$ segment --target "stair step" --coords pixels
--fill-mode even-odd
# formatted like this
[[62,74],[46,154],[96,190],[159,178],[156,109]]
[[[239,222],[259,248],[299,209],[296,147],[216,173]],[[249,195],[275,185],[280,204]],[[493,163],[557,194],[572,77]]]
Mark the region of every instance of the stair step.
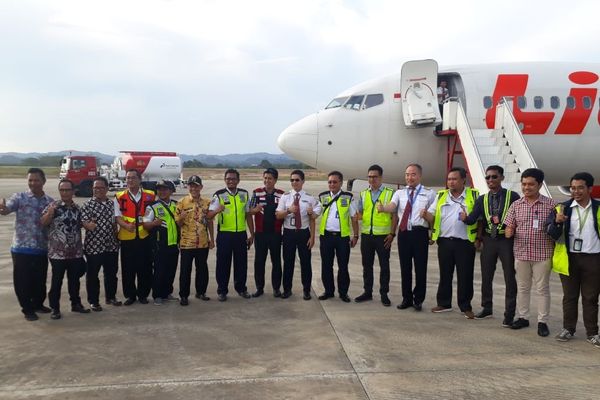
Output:
[[480,156],[483,166],[495,165],[499,165],[501,166],[513,164],[515,163],[515,156],[512,154],[506,154],[502,155],[498,154],[481,154],[480,152]]
[[503,146],[507,145],[507,140],[501,137],[476,137],[478,138],[474,138],[476,143],[477,147],[484,146]]
[[510,153],[510,148],[506,146],[497,146],[486,145],[482,146],[478,146],[478,151],[481,156],[486,155],[502,155]]

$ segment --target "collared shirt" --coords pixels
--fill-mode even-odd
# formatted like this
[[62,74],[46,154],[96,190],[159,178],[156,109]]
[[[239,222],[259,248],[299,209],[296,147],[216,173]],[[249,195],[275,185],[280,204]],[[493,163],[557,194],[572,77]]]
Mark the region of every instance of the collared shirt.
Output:
[[[384,188],[384,186],[380,185],[378,189],[374,190],[373,190],[370,186],[368,190],[371,192],[371,198],[374,203],[376,203]],[[362,213],[364,211],[364,207],[361,196],[359,196],[356,208],[357,208],[358,212]]]
[[16,212],[15,227],[11,249],[12,253],[35,254],[46,254],[48,245],[48,233],[47,228],[42,226],[40,222],[42,211],[54,200],[45,194],[37,197],[30,191],[13,194],[7,201],[6,206],[10,212]]
[[517,260],[528,261],[544,261],[552,257],[554,247],[554,243],[550,236],[545,233],[543,225],[549,215],[555,207],[555,202],[541,194],[537,200],[531,203],[524,197],[514,202],[509,209],[505,221],[505,226],[515,228],[514,239],[514,255]]
[[[571,253],[582,253],[593,254],[600,253],[600,240],[594,226],[594,218],[597,217],[593,214],[592,203],[590,200],[585,208],[576,202],[574,199],[570,207],[572,208],[569,233],[569,249]],[[576,239],[582,239],[581,251],[574,250],[574,243]],[[580,225],[582,220],[583,222],[583,226]]]
[[[309,229],[310,217],[307,213],[308,206],[312,206],[314,215],[320,215],[322,208],[318,200],[312,196],[308,194],[303,190],[299,192],[292,190],[291,191],[283,195],[277,207],[277,211],[285,211],[294,204],[294,200],[296,193],[300,194],[300,199],[299,199],[301,219],[302,222],[301,229]],[[284,229],[297,229],[293,223],[294,214],[287,214],[284,220]]]
[[[330,203],[328,215],[326,223],[325,230],[332,232],[341,232],[341,229],[339,215],[337,208],[337,201]],[[350,217],[354,217],[357,213],[356,204],[354,199],[350,202],[349,209],[349,213]],[[330,191],[330,195],[332,199],[341,191],[335,194]]]
[[116,226],[113,203],[109,198],[103,201],[94,197],[83,204],[81,208],[81,221],[88,222],[92,221],[96,223],[96,228],[91,231],[85,230],[84,249],[85,254],[100,254],[106,252],[118,252],[119,244],[116,234]]
[[[213,211],[217,209],[218,208],[220,203],[219,201],[219,197],[216,195],[214,195],[210,203],[209,210],[209,211]],[[250,199],[247,199],[246,203],[245,204],[244,210],[246,213],[249,212],[250,208]],[[225,188],[226,191],[233,196],[237,195],[239,191],[237,188],[235,192],[230,191],[228,188]]]
[[[437,192],[420,184],[414,188],[412,208],[408,221],[408,230],[411,230],[415,226],[429,228],[428,222],[421,217],[420,214],[421,210],[425,209],[427,210],[436,200],[436,193]],[[391,202],[397,205],[398,227],[400,226],[407,203],[409,199],[410,187],[408,186],[396,191],[393,196]]]
[[[128,194],[132,200],[136,203],[139,203],[141,199],[143,189],[141,187],[136,194],[132,194],[128,189]],[[120,208],[120,204],[118,202],[116,198],[113,199],[114,205],[114,209],[115,217],[122,217],[122,213]]]
[[[466,209],[465,199],[466,194],[466,190],[463,190],[459,197],[453,197],[451,193],[448,193],[445,203],[441,205],[441,218],[440,237],[451,238],[456,238],[468,240],[467,227],[460,219],[460,212]],[[439,198],[436,196],[428,211],[435,216],[437,205]]]
[[[83,257],[83,250],[81,228],[82,230],[81,219],[81,208],[75,203],[68,205],[59,200],[54,202],[56,207],[53,218],[48,228],[48,257],[51,259],[73,259]],[[44,214],[48,209],[48,205],[42,213]]]
[[[503,215],[505,200],[507,192],[507,188],[500,188],[500,190],[495,194],[490,191],[489,194],[489,212],[490,216],[498,216],[499,218]],[[473,224],[480,219],[484,221],[486,233],[488,229],[488,221],[485,221],[485,212],[484,199],[485,195],[481,195],[476,199],[472,212],[467,217],[464,222],[465,224],[469,225]],[[521,197],[515,191],[511,191],[511,197],[509,201],[509,206]],[[499,225],[502,227],[503,223]]]
[[194,198],[189,194],[178,202],[176,212],[178,217],[185,209],[187,214],[180,228],[180,249],[209,248],[208,221],[206,217],[210,203],[209,199],[200,197],[197,202]]

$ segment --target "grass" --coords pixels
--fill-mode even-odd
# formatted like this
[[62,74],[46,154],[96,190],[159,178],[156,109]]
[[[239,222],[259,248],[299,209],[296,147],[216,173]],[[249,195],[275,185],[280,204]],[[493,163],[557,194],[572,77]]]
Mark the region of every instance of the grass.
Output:
[[[0,165],[0,178],[21,178],[26,179],[28,169],[32,167],[28,166],[10,166]],[[39,167],[44,171],[48,179],[58,178],[60,167]]]

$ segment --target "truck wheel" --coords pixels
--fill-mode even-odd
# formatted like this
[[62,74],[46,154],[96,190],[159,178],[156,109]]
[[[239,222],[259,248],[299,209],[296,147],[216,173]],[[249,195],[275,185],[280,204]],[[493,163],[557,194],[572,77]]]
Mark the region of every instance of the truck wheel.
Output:
[[85,181],[80,184],[76,194],[81,197],[91,197],[92,195],[92,182],[90,181]]

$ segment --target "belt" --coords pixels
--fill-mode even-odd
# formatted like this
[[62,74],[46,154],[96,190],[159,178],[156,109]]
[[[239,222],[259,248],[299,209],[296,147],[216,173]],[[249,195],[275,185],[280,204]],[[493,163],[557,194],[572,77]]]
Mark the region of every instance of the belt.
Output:
[[284,228],[284,231],[293,232],[300,232],[308,230],[309,229],[308,227],[306,228],[297,229],[293,228]]
[[325,229],[323,237],[324,236],[340,236],[341,234],[341,232],[332,231],[328,231],[326,230]]
[[464,239],[455,237],[439,237],[438,240],[442,240],[457,241],[469,241],[468,239]]

